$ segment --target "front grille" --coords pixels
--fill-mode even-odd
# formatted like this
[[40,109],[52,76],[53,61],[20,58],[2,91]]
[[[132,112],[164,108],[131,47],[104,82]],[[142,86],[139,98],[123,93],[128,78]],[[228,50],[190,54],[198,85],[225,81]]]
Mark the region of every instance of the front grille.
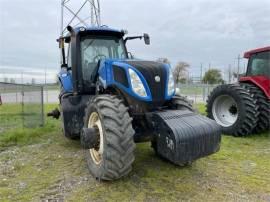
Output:
[[[155,62],[145,61],[127,61],[126,63],[132,66],[142,73],[142,74],[146,80],[151,92],[152,97],[154,102],[160,102],[165,100],[165,97],[167,72],[163,64]],[[160,82],[156,82],[155,79],[156,75],[160,77]]]

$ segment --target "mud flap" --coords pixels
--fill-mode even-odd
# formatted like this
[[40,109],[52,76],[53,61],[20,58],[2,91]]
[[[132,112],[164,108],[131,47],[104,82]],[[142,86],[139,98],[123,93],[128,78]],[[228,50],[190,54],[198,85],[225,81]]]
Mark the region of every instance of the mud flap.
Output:
[[153,115],[153,120],[155,131],[156,152],[162,157],[170,161],[175,164],[180,165],[184,165],[192,162],[198,159],[212,154],[218,152],[220,148],[221,138],[221,128],[215,121],[211,120],[206,117],[199,115],[189,111],[179,110],[170,110],[166,111],[158,112]]

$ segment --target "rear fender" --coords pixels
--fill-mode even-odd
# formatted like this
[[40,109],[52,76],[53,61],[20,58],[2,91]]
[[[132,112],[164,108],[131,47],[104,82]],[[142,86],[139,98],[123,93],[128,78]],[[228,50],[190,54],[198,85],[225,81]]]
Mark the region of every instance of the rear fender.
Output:
[[65,134],[69,134],[69,137],[73,138],[77,138],[80,137],[80,134],[82,127],[83,129],[84,121],[83,119],[85,114],[85,109],[89,100],[90,100],[91,96],[87,95],[82,95],[84,96],[63,96],[61,99],[61,116],[63,124],[63,128],[65,132]]
[[243,83],[251,83],[255,85],[261,89],[267,97],[269,100],[270,98],[270,79],[268,77],[264,76],[253,76],[251,77],[247,76],[245,77],[241,77],[239,81]]

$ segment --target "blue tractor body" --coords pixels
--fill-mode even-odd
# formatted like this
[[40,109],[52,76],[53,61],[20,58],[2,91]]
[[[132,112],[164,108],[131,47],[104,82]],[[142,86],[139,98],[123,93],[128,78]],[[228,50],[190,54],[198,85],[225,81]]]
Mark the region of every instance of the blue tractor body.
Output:
[[[106,90],[108,88],[115,87],[119,89],[135,99],[142,101],[152,102],[153,100],[152,94],[147,82],[142,73],[127,62],[134,62],[132,63],[141,62],[145,62],[138,60],[129,60],[109,59],[105,59],[100,62],[98,74],[99,75],[98,80],[100,81],[100,85]],[[133,91],[129,73],[129,69],[133,70],[137,74],[141,80],[146,91],[147,95],[142,97],[137,94]],[[62,84],[65,93],[70,93],[73,91],[72,80],[72,75],[71,71],[62,70],[59,74],[59,78]],[[164,89],[159,89],[164,91],[164,100],[170,100],[175,95],[175,91],[169,95],[168,90],[168,86],[169,74],[171,66],[167,64],[161,64],[166,71],[167,76],[165,82],[166,84]],[[118,72],[114,71],[115,66],[120,69],[120,72],[122,72],[121,79],[119,79],[117,74]],[[127,85],[123,82],[123,78],[125,78]]]
[[57,118],[61,114],[63,126],[63,131],[65,136],[73,139],[80,138],[83,147],[86,151],[88,166],[92,175],[99,179],[109,180],[118,179],[131,171],[131,165],[134,160],[134,142],[151,141],[153,148],[157,154],[177,165],[186,165],[199,158],[209,155],[218,151],[220,147],[221,135],[220,127],[213,121],[195,113],[190,103],[183,97],[175,95],[175,87],[173,75],[170,65],[152,61],[137,60],[129,56],[126,46],[127,40],[144,39],[146,44],[150,44],[150,39],[148,35],[129,37],[125,37],[125,32],[103,27],[86,28],[82,27],[75,28],[67,27],[69,33],[64,37],[60,37],[58,41],[62,54],[61,70],[58,76],[62,90],[59,97],[60,103],[60,112],[54,111],[50,115]]

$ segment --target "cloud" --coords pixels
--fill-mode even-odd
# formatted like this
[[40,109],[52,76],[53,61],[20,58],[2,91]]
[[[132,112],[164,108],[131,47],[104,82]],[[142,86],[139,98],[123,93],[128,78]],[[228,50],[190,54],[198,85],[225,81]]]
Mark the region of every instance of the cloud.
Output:
[[[270,41],[270,31],[268,27],[270,26],[270,19],[268,16],[270,12],[270,0],[264,0],[255,1],[251,0],[228,0],[224,1],[208,0],[198,0],[194,1],[182,0],[136,0],[131,1],[119,0],[101,0],[102,12],[102,22],[112,27],[128,29],[131,36],[132,35],[148,32],[151,36],[151,46],[144,46],[142,42],[136,41],[129,42],[128,47],[137,57],[149,59],[155,59],[159,57],[168,57],[174,64],[178,61],[183,60],[189,62],[194,68],[195,75],[201,62],[205,64],[211,63],[215,66],[226,68],[229,64],[233,64],[238,54],[253,48],[269,45]],[[23,0],[1,0],[0,5],[0,65],[22,66],[40,68],[48,67],[58,69],[58,64],[59,56],[57,44],[55,40],[59,35],[60,8],[59,1],[51,0],[28,0],[27,3]]]

